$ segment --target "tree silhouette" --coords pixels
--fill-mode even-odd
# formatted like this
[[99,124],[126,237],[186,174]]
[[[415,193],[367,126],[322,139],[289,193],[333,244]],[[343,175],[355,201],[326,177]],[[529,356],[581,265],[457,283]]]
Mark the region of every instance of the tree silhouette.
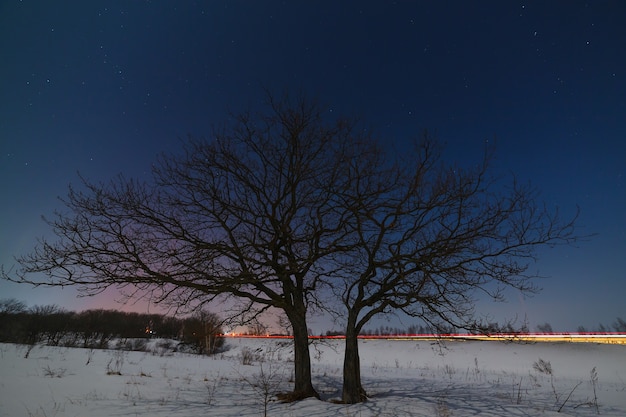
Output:
[[547,322],[545,322],[545,323],[537,325],[537,330],[542,333],[552,333],[553,331],[552,326]]
[[32,252],[18,258],[19,270],[2,275],[14,281],[56,286],[74,285],[87,294],[96,294],[111,286],[120,288],[135,296],[148,296],[155,302],[189,311],[217,298],[232,297],[238,303],[230,315],[251,319],[269,308],[281,309],[290,322],[294,339],[294,399],[317,395],[311,383],[307,313],[319,305],[318,290],[323,280],[333,274],[324,261],[332,254],[345,250],[346,211],[338,190],[348,187],[345,172],[349,161],[358,156],[361,146],[361,135],[345,120],[325,121],[319,106],[307,99],[269,98],[265,113],[236,115],[230,126],[215,132],[211,140],[188,139],[182,155],[163,155],[154,166],[152,183],[142,182],[120,176],[108,183],[93,183],[83,179],[80,189],[71,187],[64,203],[67,210],[47,221],[59,239],[55,243],[42,239]]
[[487,149],[483,160],[470,169],[443,162],[438,145],[425,135],[408,158],[385,158],[383,150],[371,153],[369,157],[352,161],[350,177],[355,181],[342,195],[351,213],[347,218],[354,247],[334,258],[336,274],[333,289],[344,305],[343,317],[346,323],[346,342],[344,368],[343,401],[347,403],[361,402],[367,397],[361,384],[357,337],[366,323],[376,315],[399,311],[420,318],[435,329],[454,328],[472,331],[488,331],[487,325],[474,315],[475,295],[480,292],[494,299],[502,299],[502,289],[509,287],[526,293],[534,291],[533,275],[525,273],[539,246],[570,243],[573,239],[573,220],[561,221],[558,212],[550,212],[536,201],[536,191],[513,180],[507,182],[489,175],[489,163],[492,157],[492,149]]
[[204,354],[209,355],[214,353],[223,346],[224,341],[220,333],[222,332],[221,325],[221,319],[216,315],[207,311],[202,310],[183,320],[182,325],[182,341],[191,346],[200,354]]

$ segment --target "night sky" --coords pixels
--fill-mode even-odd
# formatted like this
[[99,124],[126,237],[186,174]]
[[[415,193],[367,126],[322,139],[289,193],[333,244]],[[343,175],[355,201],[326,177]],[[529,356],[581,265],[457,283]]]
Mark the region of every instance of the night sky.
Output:
[[[41,215],[51,215],[70,184],[78,182],[77,172],[93,181],[106,180],[121,172],[128,176],[149,178],[151,164],[159,152],[177,152],[187,134],[206,138],[234,112],[257,108],[264,100],[264,90],[302,92],[324,104],[332,114],[360,118],[386,145],[398,150],[427,129],[447,144],[448,156],[463,163],[479,158],[486,140],[495,141],[497,148],[496,170],[536,184],[546,205],[570,216],[580,207],[579,234],[598,234],[574,246],[541,251],[539,262],[530,269],[550,277],[538,283],[544,291],[529,299],[512,292],[507,304],[479,304],[481,310],[501,320],[526,317],[532,327],[548,321],[556,331],[575,331],[580,324],[590,329],[626,316],[626,32],[626,1],[434,1],[430,2],[318,1],[25,1],[4,0],[0,4],[0,263],[10,269],[13,257],[31,250],[38,236],[50,236]],[[71,310],[102,307],[146,311],[146,304],[119,306],[114,293],[78,300],[73,289],[36,289],[0,281],[0,298],[14,297],[29,304],[57,304]],[[319,319],[311,325],[317,331],[331,326]]]

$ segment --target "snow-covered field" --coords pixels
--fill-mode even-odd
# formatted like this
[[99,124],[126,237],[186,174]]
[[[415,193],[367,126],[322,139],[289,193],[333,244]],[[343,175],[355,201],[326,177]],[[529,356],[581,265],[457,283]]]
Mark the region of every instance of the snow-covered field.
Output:
[[363,384],[371,398],[366,403],[351,405],[336,404],[332,400],[340,399],[343,340],[317,341],[311,347],[314,382],[323,400],[309,399],[294,403],[279,403],[265,392],[288,391],[292,386],[292,352],[289,339],[227,339],[227,351],[214,357],[169,352],[153,343],[149,353],[36,346],[25,359],[27,346],[0,343],[0,416],[89,416],[264,416],[266,403],[268,416],[347,417],[399,416],[594,416],[626,416],[626,345],[606,345],[579,343],[546,343],[524,344],[472,341],[453,341],[442,343],[424,341],[360,340]]

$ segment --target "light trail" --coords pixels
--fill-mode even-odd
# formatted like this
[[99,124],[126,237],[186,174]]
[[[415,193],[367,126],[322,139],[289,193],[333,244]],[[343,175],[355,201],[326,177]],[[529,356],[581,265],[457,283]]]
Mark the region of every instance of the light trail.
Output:
[[[445,340],[468,341],[474,340],[485,341],[526,342],[558,342],[612,344],[626,344],[626,334],[618,333],[536,333],[514,334],[496,334],[488,335],[455,333],[442,335],[428,334],[385,335],[381,336],[371,335],[361,335],[358,339],[367,340],[396,340],[400,341],[421,340]],[[256,338],[279,339],[291,339],[293,336],[285,335],[256,335],[234,334],[231,333],[220,336],[232,338]],[[334,336],[309,336],[309,339],[345,339],[345,336],[339,335]]]

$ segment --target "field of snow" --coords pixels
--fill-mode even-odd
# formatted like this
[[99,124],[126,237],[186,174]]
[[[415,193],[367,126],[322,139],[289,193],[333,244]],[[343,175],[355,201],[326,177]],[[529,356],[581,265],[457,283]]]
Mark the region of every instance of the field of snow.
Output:
[[295,417],[454,416],[594,416],[626,416],[626,345],[605,345],[585,343],[542,343],[524,344],[487,341],[458,341],[440,342],[426,341],[360,340],[363,385],[371,398],[363,404],[347,405],[334,403],[341,395],[342,340],[315,341],[311,347],[314,383],[322,398],[292,403],[279,403],[269,394],[291,389],[292,353],[290,340],[231,338],[226,341],[226,351],[213,357],[171,352],[156,340],[151,341],[150,352],[134,352],[35,346],[26,358],[27,346],[0,343],[0,416],[14,417],[97,416],[276,416]]

